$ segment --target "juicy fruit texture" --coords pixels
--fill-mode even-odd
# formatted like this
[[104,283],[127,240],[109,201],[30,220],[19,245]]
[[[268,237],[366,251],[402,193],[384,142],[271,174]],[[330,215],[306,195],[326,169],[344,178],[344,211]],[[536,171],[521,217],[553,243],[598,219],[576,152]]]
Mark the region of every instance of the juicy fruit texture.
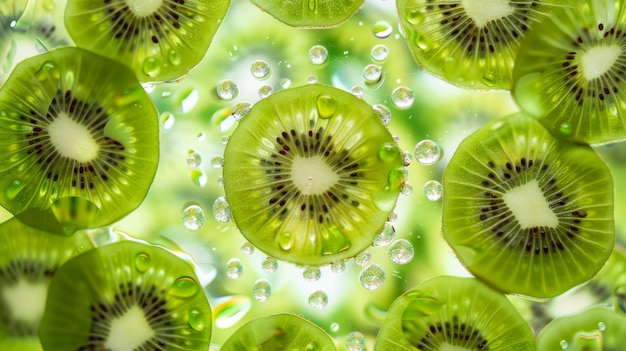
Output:
[[588,350],[619,351],[624,349],[624,336],[626,333],[626,316],[620,315],[603,307],[597,306],[588,309],[578,313],[558,318],[550,322],[537,336],[537,351],[563,350],[567,351]]
[[544,19],[545,15],[552,7],[544,1],[469,0],[445,1],[423,0],[397,0],[397,6],[400,20],[406,34],[406,38],[414,58],[424,70],[453,84],[463,87],[479,89],[510,89],[512,85],[512,71],[521,40],[528,29]]
[[337,349],[332,338],[322,329],[316,325],[294,314],[282,313],[255,319],[247,323],[234,332],[224,344],[220,348],[221,351],[238,351],[247,350],[270,351],[305,350],[326,351],[336,351]]
[[626,139],[626,93],[626,5],[625,1],[603,0],[583,0],[579,6],[562,9],[530,31],[521,46],[514,70],[514,98],[522,109],[538,118],[554,134],[560,138],[580,143],[593,144],[609,143]]
[[38,335],[40,321],[44,311],[46,296],[50,282],[56,271],[64,262],[73,257],[92,248],[92,244],[86,236],[78,234],[68,238],[47,233],[27,226],[15,219],[11,219],[0,225],[0,350],[41,350]]
[[205,54],[230,5],[230,0],[149,0],[145,1],[133,0],[68,0],[65,15],[65,23],[68,31],[77,45],[125,63],[132,67],[140,81],[166,81],[178,79],[199,63]]
[[155,174],[159,158],[159,131],[157,111],[149,97],[128,68],[116,62],[78,48],[66,47],[27,59],[18,65],[0,91],[0,204],[26,224],[57,233],[70,234],[79,229],[107,225],[121,218],[137,207],[145,197]]
[[398,148],[389,132],[379,121],[372,107],[362,100],[347,92],[323,85],[308,85],[275,93],[257,103],[241,122],[229,140],[225,150],[223,171],[225,192],[234,220],[244,236],[258,248],[277,259],[308,265],[321,265],[355,256],[371,244],[374,237],[379,233],[394,207],[404,178],[403,164]]
[[356,13],[363,4],[365,0],[298,0],[292,1],[270,0],[251,0],[251,2],[261,9],[274,17],[281,22],[293,27],[312,28],[325,28],[337,26],[344,22]]
[[587,146],[568,143],[555,138],[535,119],[520,113],[492,121],[465,139],[454,154],[443,176],[443,229],[444,237],[470,272],[502,291],[541,298],[553,297],[593,277],[607,260],[614,246],[613,180],[610,171],[594,150]]
[[156,349],[163,350],[208,350],[211,331],[211,309],[191,263],[162,248],[132,241],[122,241],[97,248],[74,258],[61,267],[50,284],[48,298],[40,330],[41,342],[45,350],[80,350],[107,349],[119,351]]
[[374,350],[378,351],[397,350],[456,350],[525,351],[534,350],[534,338],[531,328],[505,296],[493,290],[474,278],[464,278],[449,276],[438,276],[422,283],[397,298],[390,307],[385,320],[377,338]]

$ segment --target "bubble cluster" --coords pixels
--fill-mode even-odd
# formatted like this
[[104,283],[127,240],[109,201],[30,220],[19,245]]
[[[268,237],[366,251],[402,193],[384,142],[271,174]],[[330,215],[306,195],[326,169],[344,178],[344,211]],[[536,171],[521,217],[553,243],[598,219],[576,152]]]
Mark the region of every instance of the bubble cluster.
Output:
[[204,217],[204,213],[203,209],[199,206],[195,205],[191,205],[184,209],[182,213],[182,217],[183,225],[188,229],[194,231],[198,230],[204,223],[205,218]]

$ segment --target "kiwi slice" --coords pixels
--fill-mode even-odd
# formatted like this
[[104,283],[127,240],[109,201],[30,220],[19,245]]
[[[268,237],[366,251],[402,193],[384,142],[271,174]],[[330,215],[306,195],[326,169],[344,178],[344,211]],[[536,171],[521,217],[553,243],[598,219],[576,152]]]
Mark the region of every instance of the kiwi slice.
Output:
[[624,92],[626,88],[626,5],[623,1],[605,0],[582,0],[578,6],[562,9],[530,31],[522,44],[515,64],[513,96],[521,108],[539,119],[553,133],[560,138],[580,143],[593,144],[602,144],[626,139],[626,96]]
[[207,298],[195,274],[192,263],[160,247],[133,241],[121,241],[100,247],[75,257],[59,268],[50,285],[48,297],[40,329],[40,339],[45,350],[109,350],[113,351],[140,350],[208,350],[211,333],[211,309]]
[[386,128],[380,123],[372,107],[364,101],[345,91],[327,86],[314,84],[290,89],[273,94],[254,105],[232,134],[225,149],[223,170],[225,194],[235,222],[245,237],[259,249],[278,259],[305,265],[321,265],[355,256],[371,244],[384,225],[394,207],[404,178],[403,163],[398,147]]
[[324,28],[335,27],[341,24],[351,17],[362,7],[364,0],[299,0],[293,1],[271,0],[251,0],[252,3],[281,22],[293,27],[306,28]]
[[478,89],[510,89],[512,85],[512,70],[520,44],[528,29],[541,21],[551,10],[550,1],[473,0],[469,1],[452,0],[397,0],[397,9],[406,40],[416,61],[424,70],[457,86]]
[[52,278],[59,267],[70,258],[92,248],[92,243],[85,235],[78,234],[69,238],[52,234],[32,228],[13,218],[0,225],[0,350],[41,350],[38,334],[40,321],[44,312],[48,287]]
[[604,307],[596,306],[572,315],[560,317],[552,321],[537,335],[537,351],[565,350],[576,351],[620,351],[624,350],[624,335],[626,335],[626,316],[620,315]]
[[155,175],[159,158],[159,128],[157,111],[152,102],[129,68],[117,62],[78,48],[64,47],[25,60],[17,65],[0,91],[0,204],[25,223],[49,231],[62,234],[72,234],[78,229],[108,225],[129,213],[143,201]]
[[400,296],[392,303],[376,340],[374,351],[401,350],[488,350],[525,351],[534,350],[534,335],[529,325],[506,297],[502,294],[493,290],[475,278],[465,278],[450,276],[438,276],[422,283]]
[[322,329],[318,326],[296,315],[288,313],[282,313],[254,319],[248,322],[233,333],[221,347],[220,351],[244,351],[248,350],[253,351],[305,351],[309,350],[322,351],[336,351],[337,349],[331,337]]
[[590,146],[572,144],[555,138],[536,120],[520,112],[507,117],[493,120],[463,140],[447,166],[443,176],[444,190],[442,208],[444,237],[470,272],[502,291],[540,298],[552,297],[588,280],[596,274],[611,254],[615,240],[613,204],[613,181],[609,169]]
[[168,81],[180,78],[198,64],[204,56],[230,5],[230,0],[68,0],[65,11],[65,23],[68,32],[77,45],[125,63],[132,67],[140,81]]

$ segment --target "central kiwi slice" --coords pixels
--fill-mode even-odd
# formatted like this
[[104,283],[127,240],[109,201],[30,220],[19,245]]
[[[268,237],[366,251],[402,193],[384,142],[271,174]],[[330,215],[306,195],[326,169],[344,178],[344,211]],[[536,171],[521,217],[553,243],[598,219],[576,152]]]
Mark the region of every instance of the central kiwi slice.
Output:
[[573,144],[554,138],[537,120],[521,113],[504,118],[493,120],[462,141],[446,169],[443,178],[443,231],[444,237],[470,272],[502,291],[540,298],[552,297],[588,280],[596,274],[611,254],[615,241],[613,202],[613,181],[610,171],[594,150],[587,146]]
[[162,248],[134,241],[121,241],[94,249],[70,260],[58,269],[50,285],[46,307],[41,323],[40,337],[43,348],[50,351],[73,350],[100,350],[121,351],[144,350],[170,350],[207,351],[211,333],[211,310],[206,296],[195,274],[192,263]]
[[166,81],[178,79],[199,63],[205,54],[230,5],[230,0],[68,0],[65,12],[65,24],[70,35],[77,45],[125,63],[132,67],[140,81]]
[[18,64],[0,91],[0,204],[25,223],[54,233],[71,234],[78,229],[108,225],[124,216],[137,207],[144,199],[155,175],[159,158],[159,138],[158,115],[152,102],[129,68],[117,62],[78,48],[64,47],[25,60]]
[[534,350],[534,335],[529,325],[505,296],[493,290],[474,278],[464,278],[449,276],[438,276],[422,283],[397,298],[390,307],[385,320],[376,340],[374,351],[386,351],[390,350],[405,351],[421,350],[426,351],[446,350],[463,351],[525,351]]
[[402,158],[394,139],[379,121],[372,107],[364,101],[347,92],[325,85],[309,85],[282,91],[258,102],[240,123],[230,138],[225,150],[223,172],[225,193],[235,222],[246,238],[261,250],[278,259],[309,265],[321,265],[355,256],[371,244],[374,237],[379,233],[394,207],[404,178]]

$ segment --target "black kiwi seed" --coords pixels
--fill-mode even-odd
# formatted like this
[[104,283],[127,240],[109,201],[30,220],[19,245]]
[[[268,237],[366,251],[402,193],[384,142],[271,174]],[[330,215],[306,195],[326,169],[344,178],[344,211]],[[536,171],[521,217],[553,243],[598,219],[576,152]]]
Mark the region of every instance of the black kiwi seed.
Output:
[[[489,351],[488,340],[481,334],[479,330],[474,329],[471,325],[459,322],[458,317],[454,316],[452,322],[447,321],[443,323],[439,322],[431,324],[427,327],[428,331],[425,336],[413,345],[419,350],[432,350],[436,349],[440,341],[434,341],[443,339],[454,345],[464,345],[465,348],[471,350],[478,350]],[[413,343],[415,341],[409,340]]]

